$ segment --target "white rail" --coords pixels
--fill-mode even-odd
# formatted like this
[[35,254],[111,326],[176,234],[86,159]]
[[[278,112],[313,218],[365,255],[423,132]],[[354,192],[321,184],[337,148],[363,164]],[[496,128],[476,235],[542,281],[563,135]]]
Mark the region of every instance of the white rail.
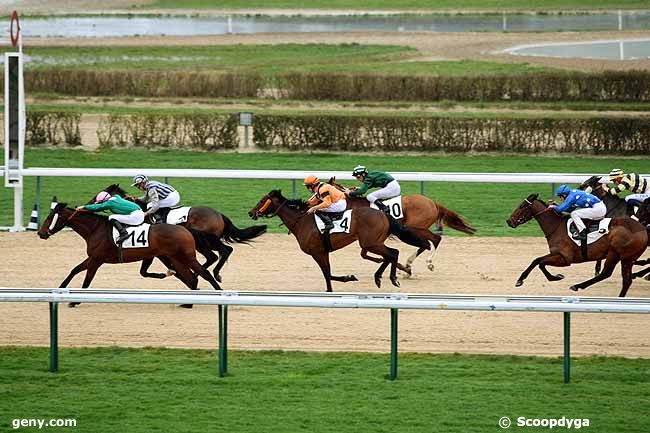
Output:
[[47,288],[38,289],[0,288],[0,302],[69,302],[102,303],[190,304],[290,307],[403,309],[510,311],[553,312],[622,313],[633,313],[650,314],[650,299],[638,298],[575,297],[513,296],[488,295],[414,294],[338,293],[252,292],[228,291],[215,292],[205,291],[194,292],[180,291],[112,290],[94,290]]
[[[312,174],[324,179],[335,176],[339,179],[349,180],[354,179],[350,171],[251,170],[205,169],[132,169],[110,168],[46,168],[32,167],[21,170],[22,176],[63,177],[110,177],[114,178],[131,177],[142,173],[152,177],[218,178],[243,179],[301,179]],[[593,174],[574,174],[555,173],[480,173],[458,172],[390,172],[396,179],[406,181],[449,182],[485,182],[508,183],[581,183]],[[607,174],[599,174],[606,178]]]
[[227,374],[227,313],[229,305],[291,307],[344,308],[374,308],[389,309],[391,314],[391,362],[389,378],[393,381],[397,376],[397,352],[398,330],[397,321],[399,309],[463,310],[478,311],[505,311],[562,312],[564,319],[564,383],[570,382],[570,316],[571,312],[590,313],[627,313],[650,314],[650,299],[630,298],[602,298],[482,295],[387,294],[363,293],[338,293],[334,294],[282,292],[237,292],[233,291],[211,292],[152,291],[140,290],[87,290],[50,288],[40,289],[0,288],[0,302],[48,302],[50,306],[50,371],[58,372],[58,304],[62,302],[176,304],[201,304],[218,305],[219,341],[219,376]]

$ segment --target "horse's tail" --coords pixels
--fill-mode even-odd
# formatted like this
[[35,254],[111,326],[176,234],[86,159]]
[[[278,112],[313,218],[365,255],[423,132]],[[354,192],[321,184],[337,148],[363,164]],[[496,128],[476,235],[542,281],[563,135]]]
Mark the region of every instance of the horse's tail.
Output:
[[401,225],[398,221],[391,216],[387,215],[389,222],[390,233],[398,237],[402,241],[410,245],[420,248],[428,250],[430,249],[429,240],[419,232],[422,230],[420,230]]
[[468,224],[460,215],[436,202],[436,206],[438,207],[438,224],[443,223],[449,227],[467,234],[472,235],[476,232],[476,229]]
[[265,233],[267,229],[267,225],[258,225],[249,227],[242,229],[237,228],[227,216],[222,215],[224,222],[224,228],[221,239],[230,243],[234,242],[241,243],[249,243],[249,241]]

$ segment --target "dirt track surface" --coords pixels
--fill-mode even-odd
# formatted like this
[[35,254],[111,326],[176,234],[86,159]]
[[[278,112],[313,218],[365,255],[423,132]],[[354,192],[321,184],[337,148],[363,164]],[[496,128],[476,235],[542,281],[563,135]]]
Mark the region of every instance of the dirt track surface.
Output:
[[[534,257],[546,253],[544,238],[445,238],[435,258],[436,270],[432,273],[426,270],[423,259],[416,261],[414,279],[401,279],[401,289],[391,286],[386,276],[382,290],[375,288],[371,277],[377,265],[360,259],[358,246],[353,245],[332,255],[332,267],[336,274],[355,273],[361,281],[344,284],[334,282],[334,290],[353,292],[572,295],[567,286],[590,277],[593,267],[589,264],[560,269],[568,277],[563,281],[549,284],[538,270],[534,270],[522,288],[514,288],[515,279]],[[558,313],[472,312],[437,311],[400,311],[399,351],[519,354],[558,356],[562,354],[562,315]],[[389,321],[388,310],[353,310],[251,307],[231,307],[229,317],[229,346],[235,349],[274,349],[340,351],[389,351]],[[215,306],[200,306],[187,310],[170,305],[84,304],[73,310],[62,305],[60,311],[60,345],[65,346],[156,346],[198,348],[215,348],[217,344],[217,316]],[[318,292],[324,290],[324,283],[319,270],[311,258],[301,252],[292,236],[267,234],[251,247],[238,245],[223,273],[225,290],[294,291]],[[0,250],[4,251],[0,287],[56,287],[71,268],[85,258],[84,240],[72,232],[63,232],[43,242],[33,233],[0,233]],[[572,353],[576,355],[594,354],[650,357],[650,343],[647,317],[643,315],[599,314],[573,314],[572,319]],[[48,307],[42,303],[0,303],[0,345],[48,345]],[[138,263],[102,266],[92,284],[93,288],[183,289],[176,279],[157,280],[140,278]],[[615,277],[580,293],[586,296],[617,296],[621,278],[617,269]],[[630,297],[649,297],[650,282],[636,280],[630,291]],[[72,282],[71,287],[81,287],[81,274]],[[402,248],[402,262],[411,249]],[[209,291],[207,282],[201,281],[200,288]]]

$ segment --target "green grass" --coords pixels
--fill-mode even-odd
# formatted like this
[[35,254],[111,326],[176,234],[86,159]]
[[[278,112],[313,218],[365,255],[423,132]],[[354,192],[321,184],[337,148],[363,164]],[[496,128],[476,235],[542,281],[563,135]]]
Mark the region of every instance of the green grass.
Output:
[[415,57],[417,51],[410,47],[386,45],[362,45],[353,44],[299,44],[260,45],[139,47],[30,47],[27,51],[33,61],[26,63],[26,69],[55,67],[106,70],[170,70],[213,71],[247,73],[258,73],[270,76],[290,72],[358,73],[369,74],[441,76],[482,75],[512,75],[531,74],[555,70],[550,68],[520,64],[467,60],[431,62],[405,61]]
[[[562,385],[562,362],[560,358],[402,354],[399,360],[399,379],[393,382],[387,380],[389,361],[387,354],[344,353],[256,352],[233,351],[229,355],[229,376],[217,378],[216,352],[199,350],[98,348],[92,349],[65,349],[60,351],[60,373],[47,373],[47,348],[0,348],[0,392],[2,399],[0,430],[11,431],[11,421],[17,418],[76,419],[77,427],[60,431],[84,433],[111,432],[190,432],[213,431],[233,433],[257,432],[385,432],[434,433],[499,432],[498,421],[501,416],[536,418],[589,418],[587,431],[595,433],[626,432],[646,432],[650,421],[650,360],[594,357],[576,359],[572,365],[572,384]],[[549,430],[514,426],[509,430],[536,432]],[[20,428],[20,432],[37,432],[36,428]]]
[[[647,172],[647,159],[602,158],[566,156],[556,157],[524,156],[402,155],[299,154],[287,153],[253,153],[249,154],[135,150],[104,150],[96,152],[54,149],[27,149],[25,167],[169,168],[266,169],[336,171],[348,171],[361,162],[371,169],[390,171],[495,172],[530,172],[585,173],[585,178],[594,173],[607,173],[613,167],[621,167],[628,171]],[[507,227],[505,221],[518,204],[530,193],[539,192],[543,198],[551,197],[552,185],[546,184],[459,183],[425,183],[425,194],[464,216],[477,227],[479,236],[539,236],[541,232],[535,223],[526,224],[514,230]],[[180,192],[183,202],[190,205],[208,205],[221,211],[240,227],[253,224],[246,212],[255,205],[263,195],[272,189],[280,188],[290,197],[293,183],[289,180],[182,179],[169,179]],[[118,182],[135,194],[136,190],[130,188],[131,178],[86,178],[52,177],[41,179],[41,196],[46,209],[52,196],[75,205],[87,201],[108,184]],[[3,187],[0,191],[0,225],[13,225],[13,191]],[[24,197],[25,217],[27,221],[36,199],[36,178],[27,177],[25,181]],[[402,194],[420,193],[420,182],[402,182]],[[277,219],[269,220],[270,232],[284,232]],[[298,197],[307,198],[307,193],[299,179],[296,183]],[[357,183],[347,180],[349,186]],[[446,234],[456,234],[447,229]]]
[[387,0],[367,0],[363,2],[347,0],[314,0],[307,2],[296,0],[223,0],[216,3],[211,0],[158,0],[140,8],[199,9],[267,9],[285,8],[292,9],[334,9],[367,10],[377,9],[398,10],[418,9],[425,10],[464,10],[468,9],[501,11],[505,9],[528,10],[540,10],[557,9],[562,10],[581,9],[586,10],[628,8],[647,8],[647,1],[639,0],[544,0],[533,2],[522,0],[438,0],[434,2],[427,0],[401,0],[396,2]]

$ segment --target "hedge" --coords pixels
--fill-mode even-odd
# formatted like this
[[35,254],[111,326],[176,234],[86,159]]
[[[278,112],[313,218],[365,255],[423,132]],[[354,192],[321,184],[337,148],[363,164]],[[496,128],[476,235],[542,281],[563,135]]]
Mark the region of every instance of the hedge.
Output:
[[408,117],[284,116],[257,114],[255,118],[253,133],[254,144],[263,149],[313,151],[338,151],[361,152],[369,151],[398,152],[408,151],[427,152],[437,151],[454,152],[576,153],[601,154],[650,154],[650,122],[644,118],[533,119],[511,118],[507,119]]
[[250,98],[254,97],[303,100],[388,101],[438,101],[443,100],[466,101],[584,101],[639,102],[650,101],[650,71],[612,71],[597,73],[563,72],[521,75],[444,77],[438,76],[392,76],[349,74],[288,74],[267,78],[254,74],[241,74],[177,71],[166,72],[144,71],[110,71],[46,69],[25,72],[26,91],[82,96],[196,97]]

